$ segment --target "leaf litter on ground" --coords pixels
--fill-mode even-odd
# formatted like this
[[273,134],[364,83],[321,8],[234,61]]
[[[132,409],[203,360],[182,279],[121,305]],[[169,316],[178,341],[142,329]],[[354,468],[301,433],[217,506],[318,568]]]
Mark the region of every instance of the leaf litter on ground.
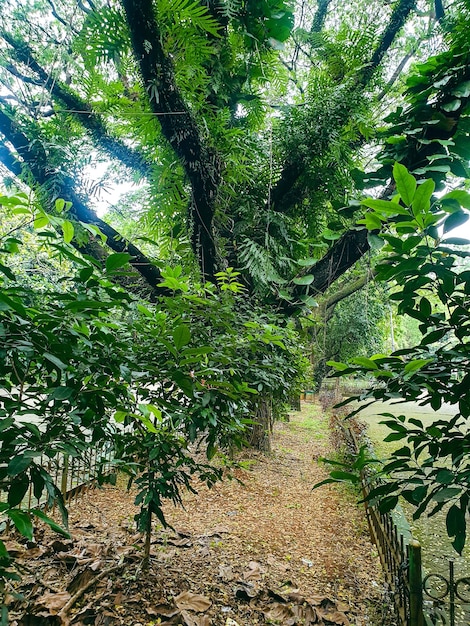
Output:
[[369,618],[369,609],[374,601],[380,602],[381,574],[375,550],[369,541],[363,511],[355,505],[355,494],[329,485],[312,492],[311,486],[326,477],[326,470],[315,460],[332,452],[325,430],[325,419],[314,405],[304,405],[302,413],[291,415],[291,422],[276,424],[271,455],[246,450],[243,457],[250,460],[250,469],[236,469],[238,481],[227,481],[209,489],[201,487],[198,494],[186,494],[183,508],[166,507],[165,515],[176,532],[160,527],[155,529],[149,572],[141,571],[143,537],[135,531],[133,495],[118,487],[109,487],[88,491],[70,506],[72,540],[59,539],[45,526],[36,531],[35,540],[26,545],[10,536],[24,571],[23,578],[7,597],[12,626],[40,626],[47,624],[62,626],[152,626],[156,624],[196,626],[253,626],[260,624],[339,626],[376,626]]

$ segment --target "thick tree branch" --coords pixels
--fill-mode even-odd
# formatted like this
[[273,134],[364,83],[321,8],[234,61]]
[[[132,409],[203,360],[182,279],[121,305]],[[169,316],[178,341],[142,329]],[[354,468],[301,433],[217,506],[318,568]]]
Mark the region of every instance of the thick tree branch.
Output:
[[[376,49],[372,54],[369,62],[359,78],[356,88],[357,93],[363,91],[371,79],[373,74],[377,68],[415,6],[417,0],[400,0],[394,10],[387,26]],[[271,191],[270,199],[271,205],[267,209],[283,212],[288,212],[305,196],[305,190],[297,184],[305,170],[305,163],[290,160],[285,164],[278,180]],[[323,11],[327,10],[329,2],[324,0],[319,2],[316,19],[322,20]],[[331,115],[334,120],[335,114],[332,109]],[[343,102],[338,106],[344,106]],[[355,97],[351,93],[351,98]]]
[[216,268],[216,251],[213,233],[213,220],[218,188],[221,178],[221,166],[217,155],[205,146],[194,118],[176,87],[173,69],[170,59],[166,57],[161,44],[161,36],[155,16],[152,0],[122,0],[128,22],[133,48],[152,111],[158,115],[163,134],[181,161],[191,185],[192,194],[190,212],[190,221],[193,228],[192,237],[193,249],[199,259],[203,276],[207,279],[213,279]]
[[372,55],[369,63],[363,73],[361,80],[362,85],[367,85],[376,69],[380,64],[386,53],[401,30],[410,14],[415,8],[416,4],[416,0],[400,0],[395,7],[379,43]]
[[[14,175],[23,178],[28,172],[38,186],[55,188],[55,197],[44,197],[50,206],[59,197],[72,203],[71,214],[79,221],[97,226],[106,237],[106,244],[115,252],[128,252],[131,256],[130,264],[143,278],[153,291],[153,297],[160,295],[172,295],[164,289],[157,289],[157,285],[162,281],[161,273],[137,247],[123,237],[111,226],[99,218],[93,210],[89,208],[75,190],[73,182],[70,178],[61,176],[56,178],[54,171],[49,168],[46,154],[39,141],[32,143],[24,133],[18,129],[14,121],[4,112],[0,109],[0,132],[14,148],[22,162],[15,160],[14,156],[5,145],[0,148],[0,160]],[[98,254],[98,260],[102,260]]]
[[140,154],[130,148],[118,139],[110,135],[103,121],[82,98],[72,92],[68,87],[52,76],[37,62],[31,49],[28,44],[15,38],[10,33],[2,32],[0,36],[11,46],[12,56],[19,62],[26,66],[35,76],[31,78],[23,76],[12,64],[8,64],[5,69],[22,80],[40,86],[49,92],[51,96],[65,106],[69,114],[88,130],[94,142],[111,157],[119,160],[125,165],[146,177],[150,175],[151,167]]
[[372,279],[375,274],[375,270],[371,269],[354,282],[349,282],[343,287],[327,298],[322,304],[322,308],[325,321],[329,321],[333,315],[335,309],[338,303],[354,294],[361,289]]
[[318,33],[322,31],[327,14],[328,10],[331,0],[318,0],[317,10],[314,16],[310,30],[310,33]]

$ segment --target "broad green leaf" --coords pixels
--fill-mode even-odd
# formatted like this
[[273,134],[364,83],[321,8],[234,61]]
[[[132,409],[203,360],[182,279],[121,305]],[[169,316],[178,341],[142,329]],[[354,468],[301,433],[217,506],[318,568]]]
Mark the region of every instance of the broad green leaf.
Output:
[[40,229],[49,224],[50,220],[48,216],[44,214],[40,215],[34,220],[33,225],[36,230]]
[[327,364],[328,366],[332,367],[338,371],[343,371],[350,368],[349,367],[349,366],[343,363],[339,362],[332,361],[328,361]]
[[470,81],[466,80],[468,81],[466,81],[462,83],[452,90],[451,94],[460,98],[468,98],[470,95]]
[[55,356],[47,352],[43,354],[44,358],[46,359],[52,363],[61,370],[64,370],[68,367],[65,363]]
[[130,254],[126,252],[120,253],[115,253],[108,256],[106,260],[106,272],[111,273],[126,265],[129,261],[132,258]]
[[312,275],[307,275],[303,276],[294,278],[292,282],[298,285],[302,285],[306,286],[311,284],[314,280],[314,276]]
[[23,500],[29,488],[30,483],[29,478],[25,473],[21,473],[14,477],[9,487],[8,496],[8,503],[10,507],[14,507],[20,504]]
[[371,359],[364,357],[356,357],[352,359],[351,358],[351,362],[362,367],[366,368],[370,370],[374,370],[378,369],[378,367],[376,363]]
[[455,99],[442,105],[442,109],[448,112],[452,112],[456,111],[460,108],[462,101],[458,98]]
[[119,411],[115,411],[114,416],[115,421],[118,423],[123,423],[128,413],[127,411],[117,410]]
[[360,478],[356,475],[352,473],[344,471],[339,470],[335,470],[331,472],[330,473],[330,477],[335,480],[345,481],[349,481],[353,483],[355,483],[359,482]]
[[146,427],[148,431],[153,433],[157,433],[158,431],[150,419],[144,415],[137,414],[133,414],[133,416],[137,418]]
[[404,371],[407,373],[412,373],[417,371],[424,367],[426,365],[432,362],[432,359],[418,359],[408,362],[405,366]]
[[453,472],[450,470],[445,468],[439,470],[436,475],[436,480],[438,483],[445,484],[450,484],[454,481],[455,477]]
[[14,281],[16,280],[16,278],[12,271],[11,272],[10,268],[0,263],[0,271],[4,274],[6,275],[9,280]]
[[408,206],[412,204],[417,186],[416,179],[408,171],[406,167],[396,161],[393,168],[393,175],[396,183],[397,189],[404,203]]
[[412,210],[414,215],[416,215],[428,212],[430,208],[431,198],[435,188],[435,183],[432,179],[428,179],[421,184],[417,186],[412,203]]
[[468,221],[470,214],[466,211],[460,211],[453,213],[447,217],[444,223],[444,234],[462,225]]
[[22,304],[14,299],[5,294],[0,291],[0,303],[3,303],[4,307],[2,310],[9,308],[13,310],[21,316],[26,317],[27,315],[26,310]]
[[72,240],[74,235],[74,228],[73,224],[69,221],[65,219],[62,223],[62,229],[64,241],[69,244]]
[[301,266],[307,267],[315,265],[317,261],[317,259],[310,257],[308,258],[306,258],[297,260],[297,264]]
[[32,509],[30,512],[39,519],[49,525],[51,529],[63,536],[70,539],[70,533],[65,529],[49,517],[42,511],[38,509]]
[[69,387],[64,386],[60,386],[55,388],[52,393],[52,397],[58,400],[64,400],[70,398],[73,393],[73,389]]
[[447,487],[440,490],[433,494],[432,499],[437,502],[446,502],[454,498],[461,493],[462,489],[459,487]]
[[23,455],[19,455],[14,457],[9,461],[7,469],[7,473],[11,476],[15,476],[19,474],[28,468],[31,463],[31,459]]
[[377,235],[370,233],[368,233],[367,238],[371,250],[378,250],[382,248],[385,244],[385,240]]
[[10,509],[6,511],[6,515],[12,520],[16,528],[20,534],[30,540],[34,539],[33,538],[33,525],[30,516],[27,512],[17,509]]
[[186,324],[182,324],[174,329],[173,334],[173,340],[176,348],[179,350],[190,342],[191,338],[191,334],[190,329]]
[[362,201],[362,204],[367,207],[375,210],[385,216],[400,215],[404,215],[408,216],[409,214],[407,210],[399,204],[395,202],[378,199],[368,198]]
[[55,202],[55,208],[58,213],[62,212],[65,206],[65,200],[61,198],[57,198]]
[[311,308],[315,308],[319,306],[317,300],[312,296],[305,294],[304,294],[300,296],[300,301],[306,306]]

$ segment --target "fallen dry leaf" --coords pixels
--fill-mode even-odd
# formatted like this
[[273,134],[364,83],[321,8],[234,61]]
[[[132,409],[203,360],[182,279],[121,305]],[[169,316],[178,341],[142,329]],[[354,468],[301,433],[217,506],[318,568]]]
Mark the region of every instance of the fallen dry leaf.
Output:
[[186,611],[181,611],[181,617],[185,626],[210,626],[211,622],[210,618],[206,616],[195,616],[190,614]]
[[221,564],[220,566],[219,564],[219,569],[218,576],[225,582],[230,582],[235,579],[235,574],[232,567],[233,566]]
[[164,617],[169,618],[173,617],[178,614],[179,614],[179,610],[169,605],[165,604],[159,604],[159,605],[147,607],[146,610],[147,614],[151,616]]
[[243,577],[245,581],[252,580],[256,580],[260,579],[264,571],[259,562],[251,561],[248,565],[248,570],[244,572]]
[[177,596],[174,599],[176,606],[181,610],[192,610],[198,612],[203,612],[209,609],[213,602],[208,598],[204,596],[186,591],[181,593]]
[[56,615],[66,604],[70,600],[71,596],[67,591],[62,591],[64,592],[54,593],[46,592],[42,597],[40,601],[40,606],[45,608],[49,611],[50,615]]

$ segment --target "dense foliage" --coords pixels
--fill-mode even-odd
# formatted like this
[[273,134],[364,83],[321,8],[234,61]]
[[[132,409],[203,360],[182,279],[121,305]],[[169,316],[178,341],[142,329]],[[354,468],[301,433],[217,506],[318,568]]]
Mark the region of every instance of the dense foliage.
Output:
[[[31,486],[35,499],[51,504],[56,499],[61,506],[65,525],[67,517],[61,492],[46,469],[42,458],[56,459],[59,455],[80,456],[90,447],[98,449],[108,442],[113,445],[115,462],[140,488],[135,502],[142,506],[137,525],[150,536],[153,513],[165,524],[161,506],[165,497],[179,503],[181,486],[193,489],[192,477],[211,485],[224,474],[224,455],[246,442],[254,398],[268,396],[276,401],[279,415],[292,394],[299,394],[304,367],[296,336],[288,325],[279,326],[275,317],[257,311],[242,300],[243,288],[233,271],[219,274],[219,287],[191,285],[178,267],[162,270],[163,286],[175,295],[164,298],[158,307],[141,303],[111,281],[124,273],[128,253],[108,255],[104,274],[93,260],[81,257],[43,221],[35,220],[36,236],[43,239],[43,250],[71,262],[72,271],[54,283],[44,281],[40,292],[33,283],[19,284],[10,266],[15,256],[29,263],[28,253],[21,250],[25,228],[8,232],[1,238],[0,332],[2,337],[0,368],[2,393],[0,451],[2,489],[8,501],[0,507],[25,536],[32,538],[31,513],[44,519],[41,509],[25,510],[23,501]],[[4,208],[15,215],[34,217],[27,196],[1,197]],[[222,454],[216,465],[209,465],[217,453]]]
[[[0,160],[13,195],[2,197],[2,214],[25,215],[25,229],[55,257],[45,285],[31,282],[15,254],[22,241],[16,226],[2,234],[0,310],[4,341],[1,354],[1,405],[2,477],[8,501],[3,510],[21,532],[31,535],[30,512],[18,508],[31,483],[36,493],[61,500],[59,492],[37,463],[39,454],[76,454],[103,441],[113,441],[120,464],[139,488],[139,526],[150,536],[152,515],[160,516],[163,497],[179,502],[179,486],[190,487],[193,474],[210,484],[221,476],[223,463],[209,464],[216,454],[244,442],[249,427],[282,412],[305,372],[301,344],[288,317],[308,313],[319,302],[327,317],[334,307],[340,325],[346,325],[338,301],[358,291],[379,259],[378,278],[399,283],[392,299],[421,322],[424,338],[420,345],[403,354],[359,360],[354,367],[375,373],[382,384],[373,394],[401,393],[417,399],[424,388],[431,406],[456,398],[461,404],[455,423],[415,437],[431,436],[429,466],[423,470],[429,483],[409,493],[421,507],[453,497],[449,523],[459,549],[462,544],[461,522],[469,500],[465,488],[466,436],[455,433],[467,411],[467,394],[456,373],[467,365],[466,273],[454,269],[459,248],[441,245],[434,230],[444,216],[446,231],[463,220],[467,197],[470,82],[469,3],[408,0],[338,3],[322,0],[295,6],[286,0],[168,0],[4,1],[0,18]],[[348,339],[349,349],[361,350],[372,319],[351,302],[354,342]],[[102,204],[107,186],[134,182],[136,188],[103,217]],[[453,438],[463,442],[451,476],[432,464]],[[392,481],[384,506],[392,505],[413,457],[409,447],[392,461],[405,472]],[[342,336],[331,331],[326,353],[336,354]],[[445,310],[434,311],[434,302],[419,290],[434,289]],[[408,436],[402,421],[389,420],[396,434]],[[449,185],[458,189],[437,201],[434,189],[444,192]],[[352,269],[367,252],[367,270]],[[204,461],[193,453],[203,447]],[[418,471],[410,480],[425,481]],[[456,343],[441,343],[453,334]],[[344,280],[335,294],[330,287]]]
[[[380,235],[384,243],[385,259],[376,266],[378,280],[393,281],[396,287],[390,298],[397,302],[400,313],[418,320],[421,339],[418,345],[386,354],[377,354],[369,358],[358,357],[351,360],[351,365],[332,363],[342,374],[361,373],[373,376],[378,384],[362,395],[361,399],[406,401],[411,400],[423,405],[430,405],[436,413],[436,418],[430,425],[402,414],[384,413],[385,423],[391,431],[385,441],[403,441],[404,445],[393,452],[380,471],[386,482],[372,489],[369,497],[373,501],[379,500],[382,512],[395,508],[400,495],[416,507],[415,517],[427,513],[432,516],[446,506],[447,531],[457,552],[462,552],[466,537],[466,520],[470,507],[468,419],[470,415],[469,308],[470,287],[469,241],[451,236],[454,225],[468,219],[468,213],[461,207],[470,208],[470,194],[462,190],[451,191],[432,201],[434,182],[428,178],[418,186],[416,179],[401,165],[396,163],[394,173],[398,195],[391,201],[368,199],[363,202],[372,210],[365,220],[383,224]],[[444,402],[455,406],[455,415],[449,420],[439,419],[439,410]]]

